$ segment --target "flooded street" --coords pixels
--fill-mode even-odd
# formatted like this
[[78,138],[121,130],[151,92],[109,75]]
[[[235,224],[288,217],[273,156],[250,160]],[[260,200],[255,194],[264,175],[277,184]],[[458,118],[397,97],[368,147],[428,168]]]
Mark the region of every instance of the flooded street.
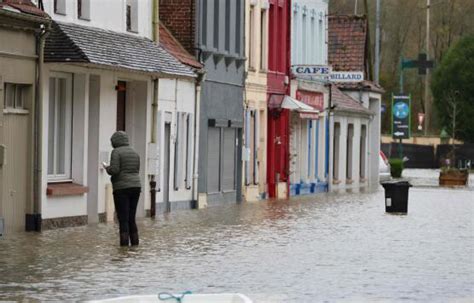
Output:
[[464,189],[449,189],[417,187],[411,189],[408,215],[389,215],[384,212],[384,201],[382,189],[374,193],[331,195],[322,194],[311,199],[231,205],[200,210],[175,212],[169,215],[140,221],[141,243],[137,249],[123,249],[118,246],[117,227],[113,224],[107,224],[34,233],[10,234],[0,240],[0,300],[82,300],[130,294],[152,294],[164,291],[181,292],[188,290],[198,293],[239,292],[247,295],[256,302],[413,301],[426,302],[473,301],[474,265],[474,241],[473,237],[474,193],[472,186]]

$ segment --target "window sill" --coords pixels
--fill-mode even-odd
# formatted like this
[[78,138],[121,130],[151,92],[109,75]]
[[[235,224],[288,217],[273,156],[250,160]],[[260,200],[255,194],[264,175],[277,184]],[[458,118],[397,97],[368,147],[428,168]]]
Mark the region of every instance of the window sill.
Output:
[[79,20],[87,21],[91,21],[92,20],[88,17],[78,17]]
[[341,181],[337,179],[333,179],[333,184],[336,185],[341,183]]
[[127,32],[135,34],[138,34],[139,33],[138,30],[127,29]]
[[88,187],[79,184],[71,183],[67,182],[69,183],[48,183],[47,190],[47,196],[69,196],[82,195],[88,192]]
[[353,184],[354,182],[354,180],[350,179],[346,179],[346,184]]
[[8,109],[4,109],[3,112],[5,114],[13,114],[24,115],[28,115],[29,113],[29,111],[24,109],[12,108],[6,108]]

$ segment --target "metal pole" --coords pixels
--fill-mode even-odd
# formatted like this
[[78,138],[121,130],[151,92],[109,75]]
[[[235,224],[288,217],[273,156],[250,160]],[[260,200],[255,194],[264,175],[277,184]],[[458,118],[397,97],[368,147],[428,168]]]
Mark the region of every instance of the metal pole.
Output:
[[377,0],[376,3],[376,19],[375,40],[375,75],[374,79],[376,84],[379,84],[380,70],[380,22],[381,4],[381,0]]
[[[429,98],[429,85],[430,71],[428,68],[426,69],[425,82],[424,102],[425,112],[425,135],[429,135],[431,120],[431,113],[432,115],[431,104]],[[426,27],[426,52],[427,60],[431,59],[429,53],[430,47],[429,48],[430,39],[430,0],[427,0],[427,4]]]
[[354,13],[354,15],[357,15],[358,4],[358,0],[355,0]]

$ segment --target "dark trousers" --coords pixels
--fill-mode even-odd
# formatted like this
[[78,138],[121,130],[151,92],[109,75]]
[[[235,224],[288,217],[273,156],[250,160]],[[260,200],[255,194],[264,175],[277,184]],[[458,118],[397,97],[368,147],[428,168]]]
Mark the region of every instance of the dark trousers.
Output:
[[137,234],[138,231],[135,218],[136,214],[137,206],[141,190],[140,188],[127,188],[113,191],[114,198],[114,202],[117,215],[119,223],[120,234]]

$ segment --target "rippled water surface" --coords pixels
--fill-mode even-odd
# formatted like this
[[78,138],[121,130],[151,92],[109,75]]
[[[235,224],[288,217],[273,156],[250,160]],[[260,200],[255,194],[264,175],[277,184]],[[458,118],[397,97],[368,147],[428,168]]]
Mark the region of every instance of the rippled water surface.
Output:
[[181,292],[187,290],[202,293],[237,292],[246,294],[256,302],[412,301],[429,302],[474,301],[474,241],[473,237],[474,195],[473,189],[415,188],[410,189],[409,215],[389,215],[384,212],[383,192],[335,195],[320,195],[311,199],[223,206],[200,210],[178,212],[152,219],[140,220],[141,246],[135,249],[122,249],[117,246],[118,238],[115,224],[107,224],[34,233],[11,234],[0,239],[0,300],[83,300],[129,294],[157,293],[163,291]]

